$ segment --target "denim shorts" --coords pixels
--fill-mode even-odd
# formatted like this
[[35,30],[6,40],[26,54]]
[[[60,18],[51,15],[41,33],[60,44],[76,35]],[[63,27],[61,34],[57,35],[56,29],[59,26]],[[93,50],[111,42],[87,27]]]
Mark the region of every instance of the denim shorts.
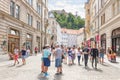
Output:
[[50,65],[50,60],[47,58],[43,58],[43,60],[44,66],[49,67]]
[[102,58],[104,58],[104,54],[102,53],[100,53],[99,57]]
[[28,57],[26,55],[22,55],[21,58],[24,59]]
[[62,65],[62,59],[56,59],[55,62],[55,67],[61,67]]

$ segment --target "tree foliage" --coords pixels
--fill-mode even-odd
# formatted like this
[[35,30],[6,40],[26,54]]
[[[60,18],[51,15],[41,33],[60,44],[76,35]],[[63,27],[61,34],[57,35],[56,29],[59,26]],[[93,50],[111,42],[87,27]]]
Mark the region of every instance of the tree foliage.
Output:
[[55,12],[53,13],[55,17],[56,18],[58,23],[59,23],[62,28],[72,29],[76,29],[76,30],[81,28],[84,27],[85,23],[85,20],[80,17],[81,16],[76,16],[71,13],[65,14],[64,13],[58,14]]

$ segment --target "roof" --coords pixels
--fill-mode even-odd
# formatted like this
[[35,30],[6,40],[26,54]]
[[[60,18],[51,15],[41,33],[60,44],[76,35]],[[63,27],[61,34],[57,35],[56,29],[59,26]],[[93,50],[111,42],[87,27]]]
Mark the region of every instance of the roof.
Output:
[[64,33],[76,35],[82,33],[83,33],[84,29],[85,28],[81,28],[78,30],[76,30],[63,28],[62,27],[61,32]]

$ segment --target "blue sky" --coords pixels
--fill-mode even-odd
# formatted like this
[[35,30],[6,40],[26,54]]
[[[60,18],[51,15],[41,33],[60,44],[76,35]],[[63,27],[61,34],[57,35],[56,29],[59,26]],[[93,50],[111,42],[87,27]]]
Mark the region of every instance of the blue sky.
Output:
[[87,0],[48,0],[48,4],[49,10],[62,10],[63,9],[67,11],[68,12],[73,12],[71,13],[76,14],[77,11],[78,15],[82,17],[83,19],[85,16],[85,14],[84,5]]

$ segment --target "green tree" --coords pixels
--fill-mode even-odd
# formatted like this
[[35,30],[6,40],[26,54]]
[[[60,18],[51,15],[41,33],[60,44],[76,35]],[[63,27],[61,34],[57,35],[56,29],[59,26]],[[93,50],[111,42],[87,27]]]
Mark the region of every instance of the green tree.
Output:
[[63,14],[58,14],[55,12],[53,13],[55,17],[56,18],[58,23],[59,23],[62,28],[74,29],[78,29],[84,27],[85,23],[85,21],[83,18],[82,20],[80,16],[76,16],[71,13],[65,14],[61,13]]

